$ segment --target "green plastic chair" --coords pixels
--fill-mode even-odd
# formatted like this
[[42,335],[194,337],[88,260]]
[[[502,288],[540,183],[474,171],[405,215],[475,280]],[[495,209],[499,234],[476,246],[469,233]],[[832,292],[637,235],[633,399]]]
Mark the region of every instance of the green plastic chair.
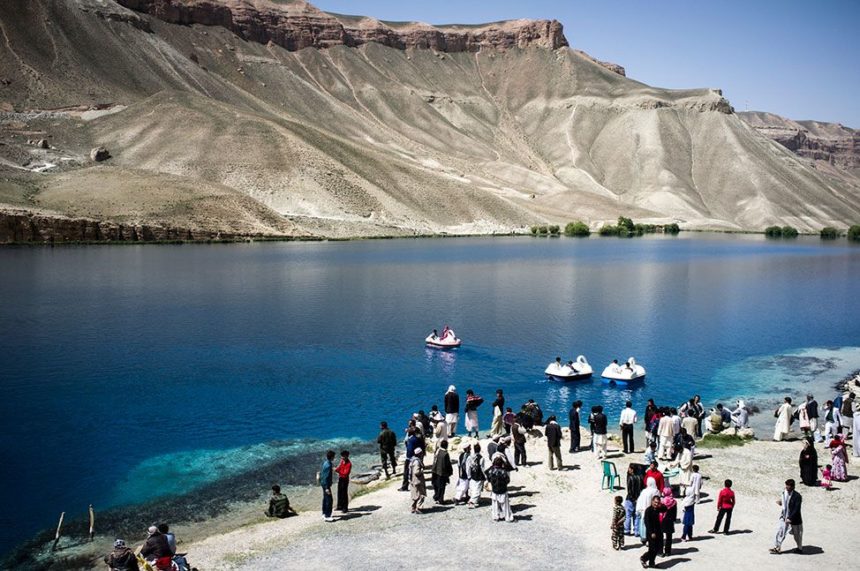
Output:
[[620,488],[621,484],[621,480],[614,463],[609,461],[604,460],[602,463],[603,473],[601,485],[601,490],[606,489],[611,492],[617,487]]

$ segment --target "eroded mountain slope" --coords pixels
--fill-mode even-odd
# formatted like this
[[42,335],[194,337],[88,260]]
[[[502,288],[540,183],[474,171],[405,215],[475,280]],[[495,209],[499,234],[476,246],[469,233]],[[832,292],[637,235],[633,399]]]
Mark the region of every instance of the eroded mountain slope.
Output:
[[[113,155],[108,164],[137,173],[232,189],[258,204],[259,221],[236,216],[249,229],[267,227],[275,234],[312,233],[335,236],[454,232],[510,231],[535,223],[582,219],[596,225],[622,214],[655,221],[678,221],[687,227],[758,229],[775,222],[813,231],[825,224],[841,226],[860,218],[860,193],[854,185],[825,176],[742,122],[716,89],[662,90],[633,81],[580,53],[544,40],[497,47],[465,42],[462,51],[389,46],[370,41],[353,48],[344,42],[300,49],[242,39],[224,25],[173,24],[107,0],[13,1],[0,6],[4,43],[0,48],[0,105],[4,105],[0,169],[20,187],[69,184],[68,172],[87,167],[86,184],[92,185],[104,169],[103,186],[124,184],[103,165],[92,166],[86,155],[92,146],[105,145]],[[236,229],[228,211],[202,202],[200,220]],[[111,194],[82,193],[80,209],[108,217],[120,214],[98,203]],[[36,112],[64,106],[107,106],[109,113]],[[139,200],[153,199],[153,211],[165,212],[165,194],[140,191]],[[52,148],[39,150],[25,141],[44,137]],[[389,26],[401,33],[415,26]],[[16,202],[18,208],[28,200],[26,192]]]

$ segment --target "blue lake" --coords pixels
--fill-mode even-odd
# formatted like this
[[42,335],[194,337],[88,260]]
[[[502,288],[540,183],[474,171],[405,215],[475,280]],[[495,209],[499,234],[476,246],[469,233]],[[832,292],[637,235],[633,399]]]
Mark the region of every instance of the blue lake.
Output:
[[[547,413],[565,414],[572,400],[608,406],[611,420],[629,396],[640,410],[648,397],[673,406],[697,392],[708,402],[739,397],[769,399],[787,390],[799,395],[811,381],[831,382],[860,363],[860,247],[805,238],[770,242],[759,236],[683,234],[679,237],[560,239],[495,238],[220,245],[85,247],[0,249],[0,324],[4,333],[0,364],[0,453],[3,458],[0,552],[54,521],[60,511],[82,514],[90,502],[100,509],[182,492],[277,457],[324,447],[323,439],[373,437],[382,418],[399,428],[409,413],[439,403],[449,383],[491,397],[495,388],[503,388],[513,406],[535,397]],[[572,359],[584,353],[598,373],[593,381],[564,386],[543,380],[543,367],[557,355]],[[632,356],[649,370],[645,385],[628,390],[602,384],[599,373],[611,359]],[[432,327],[453,326],[465,345],[452,353],[424,349],[423,339]],[[480,422],[487,427],[492,413],[485,404]]]

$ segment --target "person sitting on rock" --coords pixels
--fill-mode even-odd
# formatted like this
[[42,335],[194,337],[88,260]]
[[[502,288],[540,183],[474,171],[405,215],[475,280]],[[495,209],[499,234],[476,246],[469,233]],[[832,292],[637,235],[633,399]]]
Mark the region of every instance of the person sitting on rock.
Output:
[[133,551],[128,547],[123,539],[117,538],[114,543],[114,547],[113,551],[104,557],[104,561],[112,571],[139,571],[139,566],[137,558]]
[[155,525],[148,528],[148,537],[140,552],[141,557],[154,564],[155,568],[161,570],[170,568],[172,559],[172,553],[166,536],[159,531]]
[[285,518],[298,514],[291,507],[288,497],[284,494],[282,494],[280,486],[276,484],[272,486],[272,494],[269,501],[269,506],[266,512],[264,512],[267,517]]
[[719,433],[723,431],[728,426],[723,422],[723,418],[721,414],[721,411],[716,408],[711,410],[711,413],[708,419],[710,432],[715,433]]

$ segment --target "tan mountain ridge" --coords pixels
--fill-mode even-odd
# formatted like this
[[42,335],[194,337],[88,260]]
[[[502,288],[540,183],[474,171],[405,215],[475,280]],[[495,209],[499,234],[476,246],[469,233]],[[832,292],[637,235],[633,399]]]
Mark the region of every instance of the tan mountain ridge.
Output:
[[[623,76],[624,69],[569,48],[558,22],[521,20],[476,26],[432,26],[327,14],[306,3],[238,0],[15,0],[0,4],[0,210],[16,216],[0,220],[0,241],[81,238],[66,235],[69,219],[173,229],[175,235],[355,236],[511,232],[536,223],[564,223],[579,218],[594,227],[623,215],[650,222],[679,222],[683,228],[759,230],[770,224],[789,224],[810,232],[828,224],[843,227],[860,219],[860,189],[854,180],[817,169],[742,121],[717,89],[668,90],[650,87]],[[112,158],[93,163],[89,151],[103,145]],[[22,213],[37,213],[39,222],[23,228]],[[51,217],[65,223],[50,229]]]

